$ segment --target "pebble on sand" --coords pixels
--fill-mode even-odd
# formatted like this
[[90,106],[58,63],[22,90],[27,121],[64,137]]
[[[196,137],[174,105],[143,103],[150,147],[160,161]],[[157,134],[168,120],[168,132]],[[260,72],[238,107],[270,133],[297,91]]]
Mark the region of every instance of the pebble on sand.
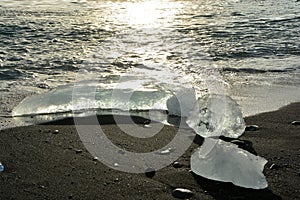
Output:
[[45,83],[39,83],[36,85],[38,88],[45,89],[50,89],[50,86]]
[[75,151],[77,155],[78,154],[84,152],[80,149],[76,149]]
[[58,134],[59,132],[59,130],[53,130],[52,134],[53,133],[54,134]]
[[290,123],[293,125],[300,125],[300,121],[294,121]]
[[115,182],[119,182],[119,178],[115,178],[114,181]]
[[154,176],[156,172],[154,168],[147,168],[145,171],[145,173],[146,177],[150,178],[154,177]]
[[178,189],[174,189],[172,192],[173,197],[181,199],[187,199],[192,197],[193,196],[193,192],[187,189],[181,188],[176,188]]
[[271,170],[275,169],[273,170],[275,170],[279,169],[279,165],[275,164],[272,164],[270,167]]
[[94,161],[98,161],[100,159],[97,157],[93,157],[92,161],[93,160]]
[[161,155],[168,155],[173,152],[174,152],[174,149],[173,148],[169,148],[164,150],[163,150],[158,153]]
[[182,166],[182,164],[178,162],[174,162],[173,165],[174,168],[181,168]]
[[241,140],[232,140],[231,143],[241,146],[244,146],[246,144],[245,141]]
[[146,125],[145,123],[144,128],[151,128],[151,125],[147,124]]
[[257,131],[259,128],[259,126],[255,125],[248,125],[250,126],[246,126],[245,131]]
[[0,161],[0,172],[3,172],[4,171],[4,167],[2,163]]

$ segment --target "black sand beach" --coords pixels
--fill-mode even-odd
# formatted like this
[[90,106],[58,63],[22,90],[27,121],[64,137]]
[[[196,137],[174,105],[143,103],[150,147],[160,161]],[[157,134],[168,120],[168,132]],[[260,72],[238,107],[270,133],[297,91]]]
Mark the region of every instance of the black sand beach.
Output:
[[[175,169],[172,165],[157,171],[153,177],[148,177],[144,174],[134,174],[117,171],[110,168],[98,161],[94,161],[92,156],[85,149],[71,120],[64,120],[56,123],[8,129],[0,131],[0,160],[6,169],[0,173],[0,199],[173,199],[172,192],[174,188],[185,188],[190,190],[195,194],[189,199],[296,199],[300,199],[300,125],[291,125],[291,121],[300,120],[300,103],[294,103],[279,110],[246,118],[247,125],[258,125],[259,129],[255,131],[246,131],[238,143],[244,148],[263,157],[268,160],[264,173],[270,186],[263,190],[256,190],[240,188],[230,183],[224,183],[213,181],[197,176],[190,172],[190,166],[189,162],[191,153],[202,143],[202,138],[196,137],[190,148],[177,161],[183,166]],[[138,152],[151,151],[167,144],[177,131],[177,128],[165,126],[162,132],[151,138],[145,139],[134,139],[123,134],[115,124],[107,123],[101,126],[109,138],[116,144],[125,149]],[[60,130],[54,135],[53,130]]]

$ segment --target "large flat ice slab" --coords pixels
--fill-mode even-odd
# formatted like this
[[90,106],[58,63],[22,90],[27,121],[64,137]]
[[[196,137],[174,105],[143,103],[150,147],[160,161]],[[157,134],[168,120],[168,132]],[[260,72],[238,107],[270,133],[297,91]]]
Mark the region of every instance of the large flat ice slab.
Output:
[[217,94],[209,94],[198,99],[193,110],[190,114],[187,120],[187,124],[193,129],[194,129],[196,133],[205,138],[210,137],[215,137],[223,135],[223,136],[231,138],[237,138],[243,134],[245,129],[245,123],[241,112],[237,103],[230,97],[225,95]]
[[[146,90],[114,89],[96,88],[96,85],[83,85],[75,86],[71,85],[61,87],[43,94],[34,95],[26,98],[17,106],[13,109],[12,116],[19,116],[39,114],[50,114],[63,112],[98,109],[133,110],[163,110],[167,110],[166,102],[172,95],[171,91],[158,90]],[[90,83],[94,84],[98,83]]]
[[261,157],[252,154],[242,149],[238,148],[238,146],[234,144],[223,141],[219,139],[206,138],[202,146],[193,153],[191,157],[191,168],[194,173],[203,177],[213,180],[225,182],[231,182],[235,185],[246,188],[261,189],[266,188],[268,185],[265,177],[263,173],[264,166],[267,162],[267,160]]

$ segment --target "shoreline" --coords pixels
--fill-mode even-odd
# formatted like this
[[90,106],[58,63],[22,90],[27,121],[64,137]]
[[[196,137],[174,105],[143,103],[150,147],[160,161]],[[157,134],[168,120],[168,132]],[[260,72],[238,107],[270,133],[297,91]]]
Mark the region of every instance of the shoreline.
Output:
[[[290,104],[295,103],[300,101],[300,95],[299,90],[297,86],[289,85],[262,85],[250,84],[248,85],[236,83],[227,88],[227,95],[233,98],[239,105],[244,117],[248,117],[260,114],[262,113],[275,111],[281,108]],[[7,93],[5,90],[0,99],[2,100],[2,105],[0,105],[0,122],[6,119],[11,119],[11,114],[13,109],[25,99],[31,96],[39,95],[45,93],[45,94],[52,90],[47,90],[43,89],[37,93],[33,93],[32,91],[8,91]],[[272,102],[271,104],[268,102]]]
[[[95,161],[91,155],[84,147],[74,127],[70,122],[62,121],[56,124],[36,125],[0,130],[0,161],[5,167],[4,172],[0,173],[0,199],[7,199],[58,199],[96,199],[172,199],[172,190],[176,188],[185,188],[190,190],[195,194],[191,199],[300,199],[300,186],[299,182],[300,172],[300,137],[299,132],[300,126],[291,125],[291,121],[300,120],[300,103],[293,103],[276,111],[250,116],[245,119],[247,125],[258,125],[259,129],[255,131],[246,131],[239,139],[241,147],[269,160],[265,167],[264,172],[269,184],[268,189],[258,190],[241,188],[229,183],[225,183],[209,180],[195,175],[189,172],[190,168],[189,158],[191,154],[204,140],[200,137],[195,137],[193,143],[177,161],[183,166],[175,168],[171,165],[159,170],[151,179],[143,174],[134,174],[117,171],[106,166],[99,161]],[[114,124],[108,123],[101,126],[110,139],[116,144],[125,149],[138,152],[149,151],[163,147],[177,133],[178,129],[174,127],[165,126],[160,134],[145,141],[125,137],[122,131]],[[60,130],[56,135],[53,130]],[[130,122],[126,127],[131,128]],[[151,130],[145,127],[145,131]]]
[[276,111],[290,104],[296,103],[300,101],[299,87],[295,86],[279,85],[247,85],[243,84],[241,85],[237,83],[233,85],[229,92],[229,96],[231,96],[240,106],[244,118],[249,117],[268,112]]

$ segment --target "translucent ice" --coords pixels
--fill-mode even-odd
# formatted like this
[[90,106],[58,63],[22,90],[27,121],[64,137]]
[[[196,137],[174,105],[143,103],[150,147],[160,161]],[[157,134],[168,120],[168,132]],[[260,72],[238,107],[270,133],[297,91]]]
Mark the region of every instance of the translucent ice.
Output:
[[162,110],[167,110],[166,102],[172,95],[171,91],[155,90],[140,90],[101,88],[96,88],[96,86],[84,85],[77,85],[75,90],[72,85],[69,86],[64,86],[45,93],[25,98],[20,104],[13,109],[13,116],[18,116],[36,114],[46,114],[63,112],[98,109],[108,109],[123,110],[127,111],[131,110],[140,111],[153,109]]
[[167,105],[168,111],[170,115],[174,115],[178,116],[185,117],[189,116],[190,112],[192,111],[196,101],[196,97],[195,90],[192,88],[187,88],[185,89],[180,91],[174,94],[174,96],[173,96],[167,100]]
[[198,134],[203,137],[214,137],[224,135],[222,136],[233,138],[237,138],[242,135],[245,129],[245,123],[238,105],[233,99],[228,96],[224,95],[216,94],[209,94],[205,96],[198,99],[193,110],[190,114],[187,120],[187,124]]
[[[212,94],[201,97],[197,100],[194,89],[185,88],[177,91],[171,91],[165,88],[116,88],[100,87],[97,82],[90,81],[90,82],[77,83],[76,88],[72,85],[60,87],[49,92],[29,97],[22,101],[18,106],[13,109],[13,116],[20,116],[46,114],[64,113],[72,111],[78,113],[88,113],[97,109],[97,114],[104,114],[106,110],[110,114],[135,115],[144,117],[143,112],[149,110],[149,114],[146,118],[166,124],[189,126],[196,131],[196,133],[204,137],[218,136],[223,135],[227,137],[237,138],[244,132],[245,126],[243,118],[237,104],[230,97],[223,95]],[[165,113],[159,111],[167,111],[170,116],[175,115],[183,118],[177,122],[177,118],[169,118]]]
[[218,181],[227,182],[231,182],[235,185],[247,188],[260,189],[266,188],[268,185],[265,177],[262,172],[267,161],[263,158],[252,154],[242,149],[238,148],[238,146],[234,144],[223,141],[210,138],[206,138],[202,146],[193,153],[191,157],[191,168],[194,173],[203,177],[214,180]]
[[[176,91],[172,91],[165,88],[129,88],[113,88],[99,86],[97,82],[90,81],[90,82],[77,83],[77,85],[69,85],[60,87],[46,93],[31,96],[26,98],[17,106],[13,110],[13,116],[18,116],[44,114],[60,113],[74,111],[87,111],[95,109],[100,110],[110,110],[133,111],[135,112],[151,110],[151,114],[154,114],[154,120],[165,121],[159,119],[160,115],[157,116],[156,110],[168,111],[169,115],[183,116],[187,117],[192,110],[196,101],[195,92],[193,88],[189,89],[184,89]],[[163,116],[164,120],[167,116]]]
[[72,104],[71,106],[72,94],[72,88],[68,87],[64,87],[57,90],[53,90],[49,92],[42,94],[31,96],[26,98],[18,105],[13,109],[12,115],[15,116],[27,115],[34,114],[51,113],[55,113],[67,111],[71,110]]

